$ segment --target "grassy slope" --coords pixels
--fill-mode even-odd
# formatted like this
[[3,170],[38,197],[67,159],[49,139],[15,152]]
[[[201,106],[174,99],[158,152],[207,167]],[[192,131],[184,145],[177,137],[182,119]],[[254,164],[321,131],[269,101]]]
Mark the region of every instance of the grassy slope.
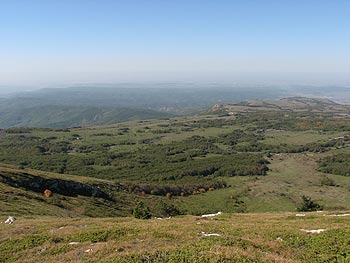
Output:
[[[262,212],[295,211],[300,202],[300,196],[305,195],[310,196],[315,200],[324,206],[325,209],[350,209],[350,183],[349,178],[343,176],[326,174],[321,173],[316,170],[317,166],[315,160],[319,156],[303,154],[283,154],[273,156],[271,160],[270,170],[267,176],[261,177],[242,177],[224,178],[232,186],[225,189],[209,192],[199,195],[191,196],[184,199],[176,199],[177,204],[185,209],[190,209],[196,214],[213,211],[221,211],[232,212],[236,211],[253,212]],[[332,179],[339,185],[338,187],[321,185],[321,180],[326,177]],[[243,201],[245,203],[238,203]]]
[[233,112],[240,111],[264,111],[273,110],[278,111],[301,112],[307,112],[305,111],[314,112],[341,113],[349,114],[350,110],[349,105],[338,104],[332,101],[327,99],[317,98],[295,97],[288,98],[284,98],[277,100],[254,100],[238,103],[240,104],[231,104],[215,105],[212,110],[221,110]]
[[[61,194],[54,193],[53,197],[47,198],[42,193],[24,189],[23,187],[13,187],[0,181],[0,216],[12,215],[15,216],[32,216],[43,215],[61,217],[68,217],[87,216],[92,217],[119,216],[124,216],[130,213],[129,207],[134,204],[128,201],[133,199],[127,193],[115,192],[113,194],[115,202],[96,197],[77,195],[79,196],[68,196]],[[101,185],[112,182],[92,178],[88,178],[80,176],[65,175],[28,169],[17,169],[12,166],[0,164],[0,176],[11,177],[25,173],[35,176],[39,176],[43,178],[57,179],[82,183],[88,185]]]
[[[319,213],[308,214],[304,217],[297,217],[289,212],[279,214],[224,214],[212,219],[204,219],[199,217],[187,216],[161,220],[155,219],[145,221],[128,218],[82,219],[68,219],[46,218],[25,219],[20,218],[12,225],[0,224],[0,262],[309,262],[348,262],[350,258],[350,250],[348,246],[350,239],[350,230],[348,224],[348,217],[329,217]],[[308,234],[299,229],[327,229],[323,234]],[[203,237],[200,232],[211,233],[219,233],[220,237]],[[71,242],[80,242],[74,245],[67,244]]]
[[[316,160],[325,154],[301,154],[288,154],[274,155],[269,166],[270,170],[266,177],[235,177],[223,178],[230,187],[187,197],[175,197],[170,201],[186,213],[197,214],[220,211],[229,212],[260,212],[295,211],[300,201],[300,196],[304,194],[309,196],[324,205],[326,209],[350,209],[350,178],[337,175],[326,175],[317,171]],[[144,146],[137,141],[141,139],[154,139],[156,143],[166,144],[175,141],[181,141],[194,135],[198,135],[208,137],[228,133],[234,129],[245,128],[238,125],[221,127],[197,128],[187,131],[180,130],[185,124],[205,119],[214,120],[219,117],[212,115],[175,118],[168,120],[140,121],[127,122],[115,125],[99,127],[89,127],[78,129],[73,129],[69,132],[41,130],[33,130],[30,135],[46,138],[54,136],[58,138],[53,141],[71,141],[73,145],[99,146],[104,143],[116,143],[108,150],[115,153],[132,151]],[[116,191],[115,196],[117,200],[123,200],[127,203],[118,203],[110,209],[85,197],[80,199],[76,202],[63,200],[64,196],[59,198],[72,215],[106,216],[111,215],[129,215],[136,199],[142,199],[157,213],[156,202],[166,198],[157,196],[147,196],[143,197]],[[65,210],[53,205],[47,206],[48,200],[42,198],[41,194],[26,191],[18,195],[24,199],[21,206],[15,198],[11,205],[6,201],[0,200],[1,207],[0,212],[4,217],[10,213],[18,215],[25,214],[39,214],[64,216]],[[326,142],[331,139],[348,133],[329,131],[321,133],[315,130],[299,131],[277,130],[265,131],[265,144],[272,145],[283,143],[290,145],[302,145],[312,142]],[[48,176],[61,178],[68,177],[78,181],[95,181],[94,179],[74,176],[34,171]],[[152,133],[152,130],[161,130],[163,125],[171,125],[172,123],[181,124],[169,133]],[[327,176],[333,180],[340,186],[321,186],[321,180]],[[18,191],[25,191],[20,189],[7,189],[8,186],[1,184],[2,192],[8,191],[5,197],[9,195],[16,196]],[[136,145],[120,145],[119,143],[128,140],[135,141]],[[119,131],[125,127],[129,127],[129,132],[118,135]],[[337,149],[333,152],[349,152],[349,147],[342,149]],[[85,210],[79,205],[80,201],[87,204]],[[73,140],[75,134],[79,134],[80,140]],[[96,134],[110,134],[113,136],[96,136]],[[92,212],[97,207],[101,208],[96,213]],[[224,117],[229,120],[236,117]],[[138,130],[145,131],[139,134]],[[79,211],[74,211],[76,206]],[[224,148],[228,145],[220,145]],[[24,205],[27,209],[21,209]],[[72,155],[79,153],[68,153]],[[94,167],[98,169],[105,167]]]
[[[315,200],[323,205],[327,210],[334,209],[350,209],[350,182],[347,177],[336,175],[326,175],[317,171],[315,160],[319,157],[308,154],[284,154],[273,156],[271,160],[270,171],[266,177],[238,177],[224,178],[231,187],[186,197],[173,197],[170,201],[183,211],[193,214],[198,214],[221,211],[228,212],[264,212],[295,211],[300,202],[300,196],[304,194],[310,196]],[[116,202],[112,206],[104,204],[104,199],[79,196],[75,197],[68,197],[56,194],[54,200],[44,198],[43,194],[12,187],[0,183],[0,187],[3,196],[0,200],[0,215],[5,216],[10,214],[15,215],[79,216],[79,215],[103,217],[107,215],[130,215],[130,208],[135,204],[135,198],[144,200],[152,209],[157,214],[156,203],[165,197],[151,196],[137,196],[123,192],[113,192]],[[21,170],[0,166],[0,172],[6,171],[15,172],[25,172],[51,178],[58,178],[93,184],[106,183],[114,183],[106,180],[101,180],[79,176],[67,175],[36,171],[28,169]],[[321,185],[321,180],[326,176],[334,180],[339,186],[329,186]],[[62,204],[63,208],[56,205],[58,203]]]

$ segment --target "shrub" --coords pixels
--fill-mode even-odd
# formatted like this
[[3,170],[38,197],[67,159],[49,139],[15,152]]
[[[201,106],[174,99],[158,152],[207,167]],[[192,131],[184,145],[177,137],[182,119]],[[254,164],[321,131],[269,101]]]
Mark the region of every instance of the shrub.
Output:
[[136,205],[133,211],[133,215],[135,218],[142,219],[149,219],[151,218],[151,214],[149,208],[144,206],[144,203],[141,201],[139,201]]
[[322,210],[322,206],[318,204],[312,200],[310,199],[312,198],[304,195],[302,197],[302,202],[299,207],[298,210],[298,211],[302,212],[306,212],[313,211]]
[[325,178],[321,179],[321,185],[330,186],[337,186],[336,182],[328,177],[323,177]]
[[168,202],[161,201],[160,204],[160,214],[163,216],[168,216],[166,217],[172,216],[181,215],[182,213],[177,207],[172,204],[166,203]]

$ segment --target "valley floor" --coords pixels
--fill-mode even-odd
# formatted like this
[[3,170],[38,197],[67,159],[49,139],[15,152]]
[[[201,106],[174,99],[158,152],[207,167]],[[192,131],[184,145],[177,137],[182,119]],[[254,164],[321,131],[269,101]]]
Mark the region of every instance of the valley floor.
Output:
[[[275,154],[270,160],[268,176],[229,177],[224,179],[230,187],[214,191],[210,191],[200,195],[195,195],[184,198],[178,198],[173,200],[178,206],[184,209],[191,210],[193,214],[198,214],[209,211],[242,212],[281,212],[296,211],[301,201],[300,197],[303,195],[308,196],[319,203],[327,210],[346,210],[350,208],[350,182],[346,176],[323,173],[317,170],[317,159],[326,154],[300,153],[295,154],[287,153],[282,154]],[[333,181],[335,185],[326,185],[322,182],[326,178]]]

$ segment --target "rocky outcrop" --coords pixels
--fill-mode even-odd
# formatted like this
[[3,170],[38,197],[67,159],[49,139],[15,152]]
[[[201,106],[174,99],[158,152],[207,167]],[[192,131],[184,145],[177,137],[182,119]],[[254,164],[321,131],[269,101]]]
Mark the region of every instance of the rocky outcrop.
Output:
[[33,175],[26,173],[21,173],[8,175],[4,173],[0,173],[0,181],[11,186],[25,188],[25,189],[41,193],[43,193],[47,188],[55,194],[59,194],[74,197],[79,195],[83,196],[96,197],[101,198],[112,201],[113,199],[107,194],[98,187],[84,183],[69,180],[65,180],[56,178],[44,178],[39,176]]

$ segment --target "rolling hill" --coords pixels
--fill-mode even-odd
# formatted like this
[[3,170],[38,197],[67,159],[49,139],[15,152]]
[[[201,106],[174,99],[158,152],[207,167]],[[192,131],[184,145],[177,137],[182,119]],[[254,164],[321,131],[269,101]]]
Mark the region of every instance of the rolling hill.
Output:
[[84,106],[73,106],[51,105],[45,106],[37,106],[28,108],[4,110],[0,114],[0,127],[6,128],[11,127],[36,127],[59,128],[83,126],[101,125],[105,125],[132,120],[139,120],[163,118],[174,116],[171,114],[147,109],[125,108],[103,108]]
[[[293,86],[293,93],[291,88],[263,87],[240,87],[215,83],[202,85],[193,83],[157,83],[143,84],[123,83],[125,84],[87,86],[43,89],[0,96],[0,128],[17,127],[57,127],[61,128],[88,125],[106,125],[131,120],[155,119],[177,115],[191,115],[206,112],[211,105],[217,104],[216,107],[240,107],[257,107],[261,110],[268,109],[298,108],[304,110],[309,106],[317,108],[312,99],[304,103],[301,98],[295,98],[282,99],[277,103],[273,100],[295,94],[294,90],[298,90],[298,93],[311,95],[315,93],[321,96],[333,96],[339,100],[348,98],[347,88],[332,87],[334,94],[324,93],[328,89],[304,87],[301,89]],[[317,103],[330,106],[338,110],[342,105],[337,105],[325,99],[320,99]],[[346,94],[340,97],[335,94]],[[290,99],[295,100],[290,105]],[[238,103],[242,101],[249,101],[244,103]],[[251,99],[260,99],[255,101]],[[228,103],[237,103],[233,105]]]
[[305,112],[324,113],[328,113],[333,114],[336,116],[350,116],[350,106],[336,103],[328,99],[316,98],[294,97],[290,97],[288,98],[284,98],[277,100],[253,100],[239,103],[235,104],[217,104],[212,107],[211,111],[237,112],[256,111],[276,111]]
[[263,89],[259,88],[252,89],[232,88],[221,86],[217,87],[220,91],[190,85],[183,85],[164,83],[146,85],[125,83],[113,86],[96,86],[61,88],[42,89],[29,92],[16,93],[2,98],[0,96],[0,128],[17,127],[51,127],[60,128],[93,125],[106,125],[131,120],[157,119],[176,115],[191,114],[206,111],[209,106],[218,102],[240,101],[257,97],[266,98],[273,98],[283,95],[283,91],[273,91],[268,88]]

